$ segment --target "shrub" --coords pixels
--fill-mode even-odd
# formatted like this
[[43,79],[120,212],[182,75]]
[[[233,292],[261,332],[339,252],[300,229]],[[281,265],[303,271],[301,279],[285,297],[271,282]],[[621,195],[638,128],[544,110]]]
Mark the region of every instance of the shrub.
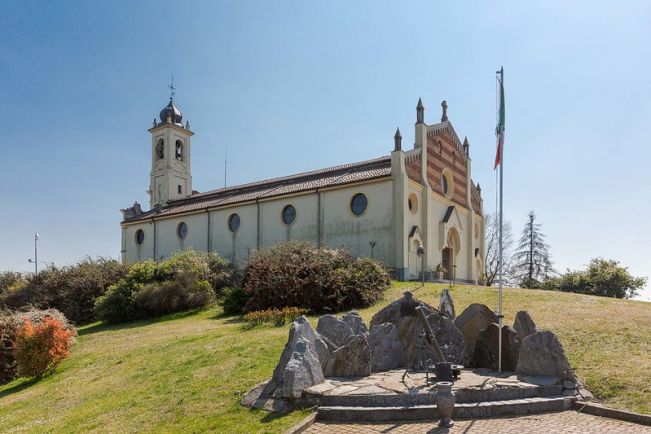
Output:
[[115,323],[137,319],[139,316],[135,303],[135,297],[138,291],[146,285],[154,281],[154,277],[156,273],[156,263],[150,260],[133,264],[126,275],[115,284],[111,286],[105,294],[96,299],[94,311],[96,318],[109,322]]
[[[24,327],[25,322],[29,322],[32,327],[41,327],[47,318],[56,321],[65,332],[74,336],[76,333],[74,328],[68,322],[64,315],[59,311],[52,309],[46,310],[31,310],[23,312],[17,312],[4,311],[0,316],[0,384],[6,383],[18,377],[19,371],[19,365],[17,359],[19,348],[18,338]],[[25,371],[21,368],[21,372]]]
[[228,282],[227,263],[216,255],[191,251],[182,251],[159,263],[148,261],[133,264],[126,275],[115,284],[110,287],[106,294],[96,300],[95,313],[98,318],[108,322],[121,322],[158,316],[170,313],[203,307],[215,302],[215,288],[210,282]]
[[308,313],[308,310],[295,307],[287,307],[280,309],[271,309],[260,311],[255,311],[247,313],[244,317],[244,319],[251,327],[265,323],[269,323],[277,326],[281,326],[293,321],[301,315]]
[[190,275],[186,275],[176,279],[160,283],[154,283],[146,285],[136,293],[134,300],[140,314],[145,317],[153,317],[167,314],[175,312],[200,308],[206,306],[215,302],[215,294],[210,284],[205,280],[196,280]]
[[6,291],[0,291],[2,304],[11,309],[19,309],[31,306],[39,309],[52,308],[60,310],[70,320],[76,323],[88,323],[94,320],[93,310],[96,298],[105,293],[109,287],[120,279],[126,273],[127,267],[116,260],[103,258],[93,259],[87,258],[74,265],[59,268],[52,266],[42,271],[37,275],[31,274],[13,280],[13,284],[7,287]]
[[20,375],[28,377],[40,377],[53,369],[70,354],[70,349],[74,343],[75,331],[67,329],[62,321],[48,316],[44,317],[40,323],[34,323],[25,316],[23,320],[23,325],[19,330],[16,338],[15,355]]
[[560,276],[550,279],[542,284],[543,289],[619,298],[631,298],[637,295],[637,290],[645,286],[646,278],[642,277],[634,277],[628,272],[627,268],[620,265],[618,261],[612,260],[606,260],[602,258],[593,258],[589,264],[587,270],[583,271],[573,271],[569,270]]
[[231,286],[233,287],[228,287],[223,290],[221,298],[219,299],[219,303],[223,309],[224,313],[228,315],[238,315],[242,313],[247,301],[249,300],[250,296],[244,289],[239,286]]
[[378,300],[390,284],[389,276],[384,268],[378,263],[370,259],[361,259],[353,257],[345,249],[318,248],[308,243],[290,242],[274,246],[254,253],[244,270],[243,287],[250,297],[244,308],[245,312],[290,306],[304,308],[314,312],[335,312],[348,309],[366,307]]

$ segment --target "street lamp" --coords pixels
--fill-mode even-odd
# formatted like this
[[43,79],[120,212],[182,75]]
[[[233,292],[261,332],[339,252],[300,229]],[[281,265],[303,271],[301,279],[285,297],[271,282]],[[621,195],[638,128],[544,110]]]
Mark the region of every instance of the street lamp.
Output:
[[39,238],[39,237],[38,233],[35,233],[34,238],[34,257],[33,261],[30,257],[28,260],[29,263],[33,263],[35,268],[35,275],[39,274],[38,273],[38,253],[37,242]]
[[424,286],[425,275],[424,272],[424,255],[425,251],[423,246],[419,245],[417,249],[417,254],[421,259],[421,286]]

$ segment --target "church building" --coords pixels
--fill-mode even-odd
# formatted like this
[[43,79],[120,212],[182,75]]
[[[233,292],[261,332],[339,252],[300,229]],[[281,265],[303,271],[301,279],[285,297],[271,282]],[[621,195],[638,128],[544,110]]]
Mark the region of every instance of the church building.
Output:
[[400,131],[395,132],[393,151],[381,157],[287,176],[202,192],[194,191],[192,187],[191,165],[193,132],[172,98],[150,129],[151,141],[150,204],[147,212],[137,203],[123,211],[121,259],[126,263],[150,259],[161,260],[180,250],[193,249],[214,252],[240,266],[244,265],[252,251],[289,240],[305,240],[319,246],[346,247],[355,256],[375,258],[384,262],[399,280],[421,279],[436,278],[434,270],[439,263],[445,269],[444,278],[476,283],[483,271],[484,231],[481,190],[471,179],[470,142],[460,140],[447,115],[447,104],[443,100],[441,121],[428,126],[425,122],[425,109],[420,98],[416,110],[415,137],[413,149],[403,149]]

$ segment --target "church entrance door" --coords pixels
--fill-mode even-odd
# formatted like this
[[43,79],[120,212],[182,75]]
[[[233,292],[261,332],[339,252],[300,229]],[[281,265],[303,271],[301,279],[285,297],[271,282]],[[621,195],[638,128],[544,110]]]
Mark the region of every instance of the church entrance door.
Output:
[[442,254],[442,265],[445,270],[444,275],[444,279],[449,280],[452,272],[452,268],[451,257],[452,250],[448,247],[447,247],[443,249]]

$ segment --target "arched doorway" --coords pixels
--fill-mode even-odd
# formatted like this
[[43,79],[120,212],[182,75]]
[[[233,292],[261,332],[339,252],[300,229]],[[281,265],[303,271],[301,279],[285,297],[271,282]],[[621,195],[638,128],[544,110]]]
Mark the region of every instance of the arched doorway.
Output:
[[454,228],[450,228],[447,235],[446,247],[442,251],[442,265],[446,271],[444,274],[444,279],[449,280],[453,280],[457,277],[455,272],[456,262],[456,257],[458,256],[460,249],[460,237],[458,231]]

